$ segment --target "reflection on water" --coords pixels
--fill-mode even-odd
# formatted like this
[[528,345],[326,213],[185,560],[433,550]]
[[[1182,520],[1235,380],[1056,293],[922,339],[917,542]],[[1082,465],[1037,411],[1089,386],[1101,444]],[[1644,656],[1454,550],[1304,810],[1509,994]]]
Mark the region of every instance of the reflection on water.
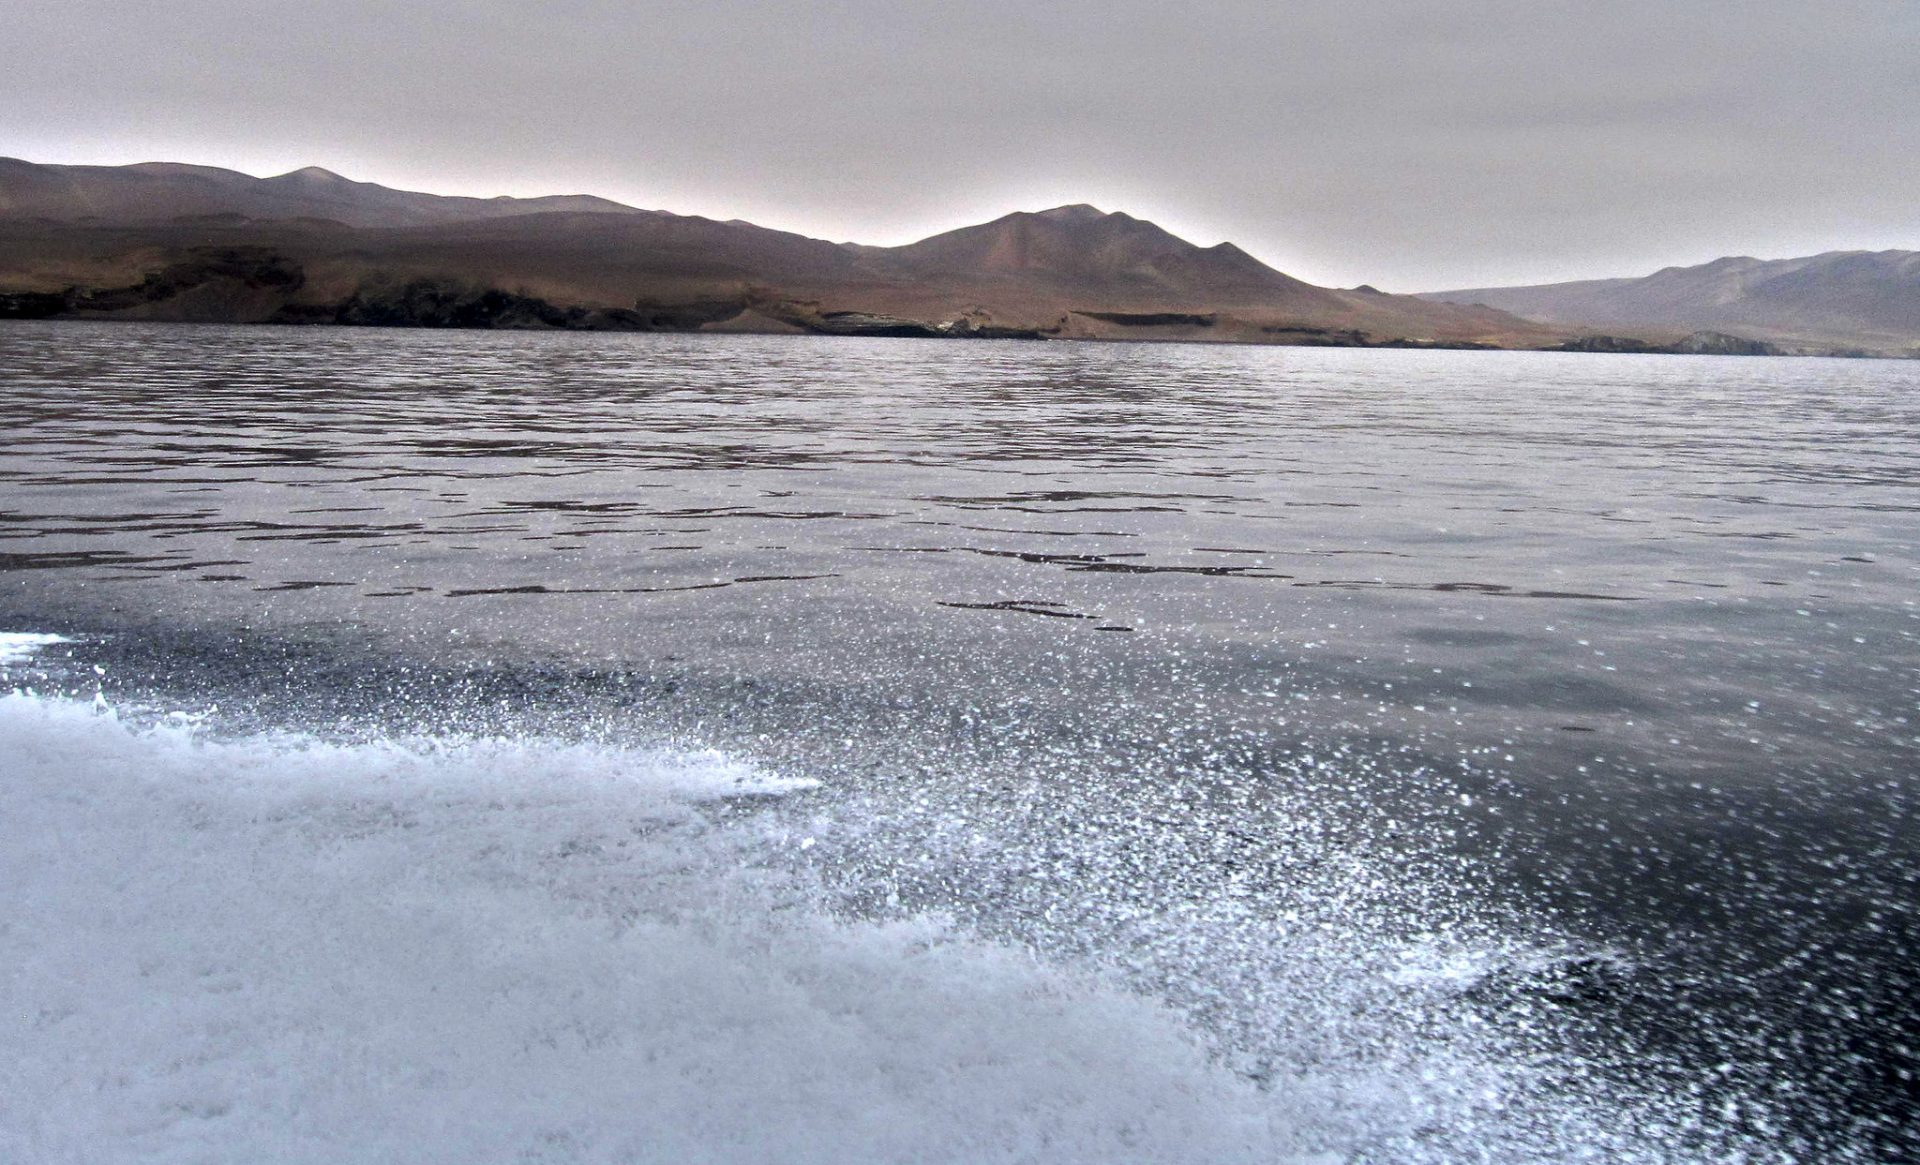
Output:
[[[1056,943],[1084,942],[1136,907],[1096,894],[1007,882],[1013,852],[1042,870],[1062,829],[1102,836],[1114,870],[1135,845],[1157,852],[1155,912],[1191,907],[1195,885],[1326,884],[1296,865],[1257,884],[1306,788],[1391,849],[1419,819],[1484,871],[1470,894],[1518,894],[1598,942],[1633,944],[1662,1002],[1608,983],[1618,964],[1568,964],[1523,991],[1580,1004],[1688,1064],[1723,1056],[1752,1093],[1806,1090],[1845,1115],[1837,1143],[1894,1143],[1913,1055],[1874,1033],[1912,1018],[1914,779],[1920,763],[1920,365],[1894,362],[730,337],[513,335],[15,324],[0,329],[0,612],[26,630],[357,637],[434,668],[559,667],[577,697],[588,674],[705,735],[867,785],[906,831],[947,838],[943,858],[861,855],[862,869],[888,865],[892,895]],[[1700,1017],[1731,1014],[1800,1047],[1789,1069]],[[344,705],[414,688],[364,662],[326,698]],[[1006,822],[1023,821],[990,862],[953,822]],[[1141,954],[1142,976],[1197,999],[1211,988]],[[1349,748],[1345,793],[1303,749]],[[222,662],[259,686],[293,665]],[[120,672],[187,667],[146,659],[126,641]],[[935,798],[941,771],[973,775]]]
[[161,589],[152,606],[382,619],[361,601],[403,598],[406,625],[637,659],[728,651],[713,635],[721,624],[790,642],[781,666],[803,668],[816,651],[838,660],[850,610],[874,638],[989,640],[1004,626],[982,611],[1072,612],[1052,634],[1133,626],[1163,649],[1272,651],[1343,669],[1343,682],[1434,684],[1398,674],[1423,661],[1450,675],[1449,700],[1524,720],[1538,686],[1577,678],[1598,716],[1637,710],[1651,692],[1665,722],[1656,730],[1714,743],[1715,756],[1753,751],[1746,696],[1763,694],[1769,763],[1786,754],[1909,755],[1917,730],[1899,723],[1914,655],[1920,404],[1911,365],[1871,362],[1638,359],[1152,346],[859,343],[783,339],[609,338],[18,326],[5,331],[7,454],[1,466],[0,568],[60,572],[58,586],[135,583]]

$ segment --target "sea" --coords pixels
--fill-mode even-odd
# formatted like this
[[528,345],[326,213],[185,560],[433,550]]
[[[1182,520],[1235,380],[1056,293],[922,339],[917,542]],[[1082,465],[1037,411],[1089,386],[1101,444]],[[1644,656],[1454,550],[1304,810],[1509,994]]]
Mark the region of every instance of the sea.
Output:
[[1874,1163],[1920,1159],[1920,362],[1133,344],[7,322],[0,329],[0,1158],[13,1162],[669,1162]]

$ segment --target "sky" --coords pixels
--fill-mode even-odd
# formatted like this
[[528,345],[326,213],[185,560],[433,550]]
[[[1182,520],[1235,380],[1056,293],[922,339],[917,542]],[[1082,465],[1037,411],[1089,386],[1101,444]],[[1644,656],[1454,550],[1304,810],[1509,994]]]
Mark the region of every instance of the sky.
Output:
[[1108,2],[519,0],[297,0],[0,0],[0,154],[56,163],[199,162],[264,175],[315,165],[390,186],[459,194],[595,193],[644,207],[748,221],[825,238],[891,245],[1020,210],[1082,201],[1148,218],[1202,245],[1230,240],[1276,267],[1319,284],[1415,291],[1640,274],[1735,253],[1777,258],[1836,249],[1920,249],[1920,0],[1607,0]]

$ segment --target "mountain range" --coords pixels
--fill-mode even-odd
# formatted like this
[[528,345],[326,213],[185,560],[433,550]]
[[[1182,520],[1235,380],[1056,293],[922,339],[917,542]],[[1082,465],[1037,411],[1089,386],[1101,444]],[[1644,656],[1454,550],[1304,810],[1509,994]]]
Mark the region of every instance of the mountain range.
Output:
[[1487,305],[1543,322],[1631,332],[1712,330],[1733,333],[1780,349],[1859,349],[1876,353],[1913,353],[1920,349],[1920,251],[1835,251],[1803,258],[1770,260],[1731,256],[1696,266],[1669,267],[1645,277],[1592,280],[1544,285],[1442,291],[1421,296],[1432,301]]
[[1199,247],[1143,220],[1082,205],[1014,215],[895,248],[832,243],[744,223],[642,210],[591,197],[463,199],[396,190],[311,168],[265,179],[209,167],[158,163],[119,167],[58,166],[0,159],[0,315],[189,320],[1166,339],[1450,346],[1541,346],[1563,333],[1492,309],[1313,286],[1271,269],[1232,245]]
[[[1851,257],[1859,278],[1802,266],[1801,282],[1819,284],[1822,313],[1796,317],[1788,281],[1752,278],[1740,285],[1775,313],[1695,310],[1706,297],[1729,301],[1722,282],[1686,276],[1728,264],[1786,265],[1736,259],[1636,280],[1408,295],[1314,286],[1273,269],[1230,243],[1199,247],[1139,218],[1080,205],[1017,213],[894,248],[830,242],[744,223],[640,209],[592,196],[469,198],[397,190],[311,167],[264,179],[213,167],[160,163],[113,167],[46,165],[0,157],[0,316],[197,321],[1214,341],[1359,346],[1551,348],[1744,352],[1846,347],[1901,354],[1920,342],[1920,307],[1911,252]],[[1659,280],[1665,289],[1649,296],[1635,288]]]
[[43,165],[0,157],[0,216],[125,223],[164,220],[187,216],[240,214],[259,219],[317,217],[356,227],[410,226],[546,212],[636,213],[633,208],[601,198],[583,195],[524,199],[444,196],[397,190],[371,183],[353,181],[316,166],[264,179],[216,167],[160,162],[113,167]]

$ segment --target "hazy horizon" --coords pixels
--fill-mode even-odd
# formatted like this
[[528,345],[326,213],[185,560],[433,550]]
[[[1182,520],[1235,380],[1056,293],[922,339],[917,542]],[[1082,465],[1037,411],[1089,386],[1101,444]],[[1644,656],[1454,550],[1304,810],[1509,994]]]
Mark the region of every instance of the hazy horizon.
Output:
[[1910,198],[1910,159],[1920,147],[1920,77],[1909,65],[1920,36],[1920,9],[1879,0],[1824,6],[1748,5],[1737,20],[1701,1],[1588,8],[1493,3],[1377,6],[1223,4],[1177,12],[1146,5],[820,6],[799,14],[748,0],[701,5],[574,3],[525,8],[431,0],[395,12],[366,0],[327,7],[193,0],[88,19],[68,7],[30,1],[12,19],[17,44],[33,44],[0,78],[0,96],[16,114],[0,133],[0,153],[58,164],[197,163],[265,176],[313,165],[396,188],[472,196],[592,193],[636,206],[752,223],[838,241],[893,245],[1018,211],[1083,201],[1151,220],[1203,246],[1230,240],[1274,267],[1315,283],[1412,291],[1638,275],[1733,254],[1781,258],[1835,250],[1920,249],[1920,207]]

